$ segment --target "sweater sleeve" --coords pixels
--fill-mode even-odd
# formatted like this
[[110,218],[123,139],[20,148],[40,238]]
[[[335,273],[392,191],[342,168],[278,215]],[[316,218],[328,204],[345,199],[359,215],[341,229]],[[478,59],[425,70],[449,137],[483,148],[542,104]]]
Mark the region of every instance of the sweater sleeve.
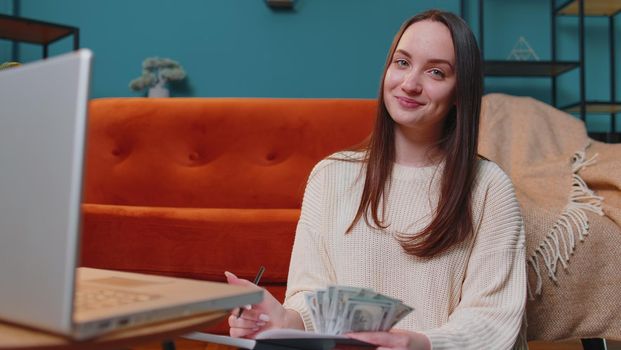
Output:
[[330,166],[328,161],[323,161],[316,165],[311,173],[305,190],[300,219],[298,223],[290,262],[284,306],[297,312],[301,315],[306,330],[314,330],[311,315],[306,303],[304,295],[308,292],[324,287],[334,280],[334,271],[328,258],[321,228],[323,222],[322,213],[325,206],[325,168]]
[[478,227],[475,222],[475,239],[462,287],[460,302],[450,316],[448,322],[441,327],[423,332],[428,336],[434,350],[445,349],[510,349],[514,347],[522,324],[526,301],[526,273],[523,223],[518,203],[510,179],[497,167],[489,176],[490,180],[482,198],[474,198],[474,202],[483,200],[482,211]]

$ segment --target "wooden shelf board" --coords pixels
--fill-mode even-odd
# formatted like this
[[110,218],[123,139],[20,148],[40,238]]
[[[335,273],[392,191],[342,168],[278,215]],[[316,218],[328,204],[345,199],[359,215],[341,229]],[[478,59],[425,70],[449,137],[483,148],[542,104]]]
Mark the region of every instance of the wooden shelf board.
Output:
[[[617,0],[584,0],[584,10],[586,16],[612,16],[621,11],[621,1]],[[558,12],[559,14],[568,15],[579,15],[578,0],[573,0],[561,8]]]
[[44,22],[27,19],[4,15],[0,15],[0,38],[10,40],[20,41],[43,45],[48,44],[66,36],[76,33],[78,28],[73,27]]
[[[613,133],[609,132],[589,132],[588,135],[591,139],[607,143],[621,143],[621,133],[617,132]],[[618,343],[616,349],[621,349],[621,343]],[[610,350],[613,349],[610,345],[606,348]]]
[[529,77],[549,77],[556,76],[572,69],[579,67],[579,63],[572,61],[520,61],[498,60],[486,60],[484,63],[484,72],[485,76],[498,76]]
[[[621,102],[614,102],[592,101],[586,101],[586,113],[602,114],[606,114],[617,113],[621,112]],[[580,113],[580,103],[576,103],[563,107],[562,110],[571,113]]]

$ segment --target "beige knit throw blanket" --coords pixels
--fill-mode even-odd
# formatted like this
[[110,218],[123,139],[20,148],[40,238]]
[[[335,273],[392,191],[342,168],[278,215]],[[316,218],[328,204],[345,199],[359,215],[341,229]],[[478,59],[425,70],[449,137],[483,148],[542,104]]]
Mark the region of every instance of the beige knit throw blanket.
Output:
[[481,155],[495,162],[507,172],[513,181],[524,219],[526,238],[529,281],[529,298],[527,306],[528,339],[555,340],[574,338],[601,337],[611,339],[621,339],[621,144],[605,144],[588,139],[583,121],[534,99],[497,94],[484,96],[481,116],[479,150]]

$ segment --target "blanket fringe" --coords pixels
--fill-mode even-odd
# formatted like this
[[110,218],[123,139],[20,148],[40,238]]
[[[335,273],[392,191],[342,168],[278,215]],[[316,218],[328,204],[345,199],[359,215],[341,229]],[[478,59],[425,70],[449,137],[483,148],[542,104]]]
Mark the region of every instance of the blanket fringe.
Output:
[[[559,218],[546,237],[535,251],[528,258],[528,262],[536,274],[536,285],[534,293],[539,296],[542,291],[542,273],[540,263],[542,261],[547,271],[547,275],[554,283],[558,283],[556,275],[559,261],[565,270],[569,260],[575,249],[576,237],[583,242],[589,231],[589,221],[585,211],[590,211],[603,217],[602,203],[603,197],[596,195],[578,174],[580,170],[595,163],[597,154],[587,160],[586,151],[577,151],[572,158],[572,185],[569,198],[569,202],[563,210]],[[534,298],[529,282],[528,289],[529,300]]]

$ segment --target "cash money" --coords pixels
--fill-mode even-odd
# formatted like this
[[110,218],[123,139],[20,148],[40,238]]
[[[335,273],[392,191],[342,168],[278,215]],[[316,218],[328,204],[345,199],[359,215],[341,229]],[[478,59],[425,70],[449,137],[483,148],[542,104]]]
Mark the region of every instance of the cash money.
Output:
[[399,300],[377,293],[370,289],[345,286],[329,286],[325,289],[321,289],[305,294],[305,299],[309,309],[315,331],[322,334],[337,335],[350,332],[373,331],[387,331],[414,309],[404,304]]

